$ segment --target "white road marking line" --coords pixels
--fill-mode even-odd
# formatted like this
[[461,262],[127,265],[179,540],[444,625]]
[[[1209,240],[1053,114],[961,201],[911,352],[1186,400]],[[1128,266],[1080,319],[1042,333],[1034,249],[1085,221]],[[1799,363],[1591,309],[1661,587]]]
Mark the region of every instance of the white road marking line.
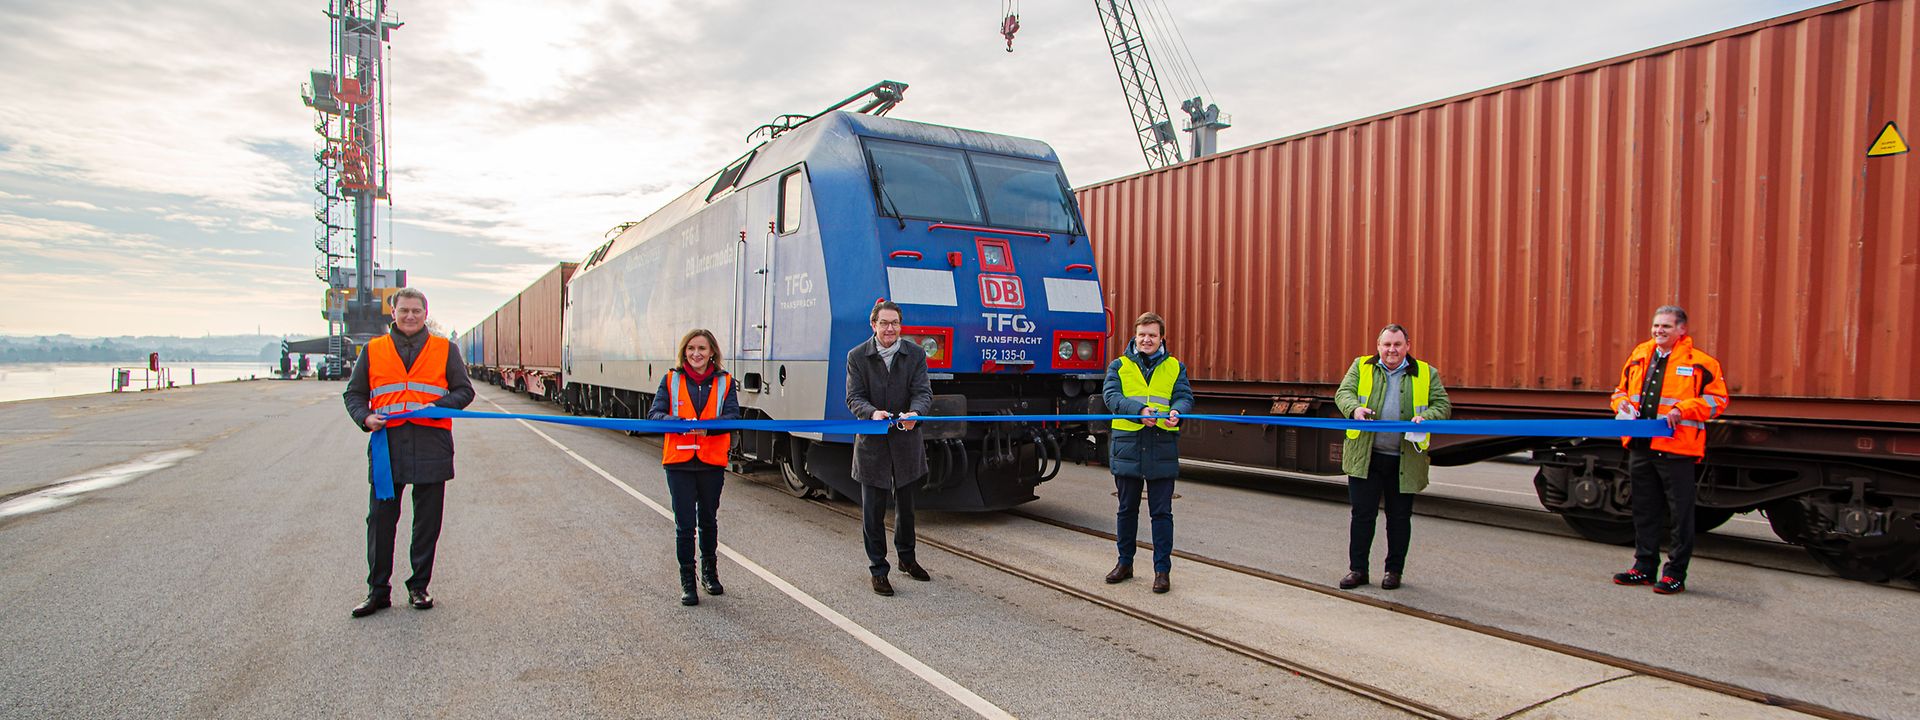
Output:
[[[984,718],[1005,719],[1011,720],[1014,716],[896,647],[723,543],[719,543],[719,552],[842,630],[944,693],[958,701]],[[664,517],[672,519],[671,511],[657,503],[537,428],[525,420],[516,420],[521,424],[572,458]],[[501,412],[508,412],[488,398],[488,403]]]
[[1536,492],[1517,491],[1458,484],[1436,481],[1430,481],[1430,485],[1458,488],[1479,492],[1487,492],[1517,495],[1533,498],[1537,497]]
[[83,494],[124,484],[145,474],[170,467],[187,458],[201,453],[198,449],[185,448],[154,453],[123,463],[64,478],[40,490],[17,497],[0,504],[0,518],[52,509],[64,506]]

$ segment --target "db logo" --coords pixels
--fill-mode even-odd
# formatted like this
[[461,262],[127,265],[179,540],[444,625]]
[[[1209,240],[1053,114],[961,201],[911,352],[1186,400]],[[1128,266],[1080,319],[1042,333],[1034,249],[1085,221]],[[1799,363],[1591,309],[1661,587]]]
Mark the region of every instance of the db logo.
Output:
[[1014,309],[1024,309],[1024,295],[1020,278],[1010,275],[981,274],[979,278],[980,294],[983,306],[991,308]]

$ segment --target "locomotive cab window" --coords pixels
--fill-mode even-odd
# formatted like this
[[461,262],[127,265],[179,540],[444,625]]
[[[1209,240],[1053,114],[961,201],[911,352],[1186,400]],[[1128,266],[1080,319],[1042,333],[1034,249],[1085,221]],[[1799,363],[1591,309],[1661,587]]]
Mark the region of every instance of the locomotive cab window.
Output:
[[984,196],[989,223],[994,226],[1028,228],[1058,232],[1073,232],[1075,228],[1064,180],[1060,176],[1056,165],[1047,162],[977,153],[970,153]]
[[980,224],[984,218],[965,155],[958,150],[871,139],[867,144],[871,176],[880,213],[888,216]]
[[715,197],[735,187],[738,183],[757,152],[753,151],[736,161],[720,173],[706,198],[707,203],[713,201]]
[[803,171],[796,169],[782,176],[779,206],[779,234],[790,234],[800,229],[800,221],[803,210],[803,196],[805,185],[805,175]]

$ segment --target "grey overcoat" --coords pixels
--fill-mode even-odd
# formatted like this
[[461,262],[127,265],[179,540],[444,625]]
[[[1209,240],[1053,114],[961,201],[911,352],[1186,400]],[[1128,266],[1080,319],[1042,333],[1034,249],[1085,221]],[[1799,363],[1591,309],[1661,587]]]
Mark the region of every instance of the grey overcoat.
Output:
[[[846,403],[851,414],[857,419],[869,419],[875,410],[884,410],[897,415],[909,411],[924,415],[931,411],[932,395],[924,350],[903,339],[890,371],[882,358],[875,340],[870,338],[848,353],[846,364]],[[885,435],[856,435],[852,472],[854,479],[865,485],[892,489],[919,481],[927,475],[928,467],[920,429],[901,430],[896,427]]]

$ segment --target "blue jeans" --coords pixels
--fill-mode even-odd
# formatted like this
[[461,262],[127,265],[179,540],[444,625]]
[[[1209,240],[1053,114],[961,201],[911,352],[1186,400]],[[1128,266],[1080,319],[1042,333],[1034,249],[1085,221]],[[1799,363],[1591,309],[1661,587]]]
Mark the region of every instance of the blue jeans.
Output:
[[703,558],[713,558],[717,551],[717,508],[724,481],[723,469],[715,467],[708,469],[666,469],[667,483],[670,493],[675,522],[677,559],[682,567],[692,567],[695,563],[694,549],[697,525],[700,553]]
[[1140,496],[1144,484],[1147,494],[1154,554],[1153,564],[1155,573],[1170,572],[1170,560],[1173,547],[1173,516],[1171,506],[1175,480],[1171,478],[1152,480],[1116,475],[1114,479],[1119,498],[1116,526],[1118,560],[1121,565],[1132,565],[1136,547]]

